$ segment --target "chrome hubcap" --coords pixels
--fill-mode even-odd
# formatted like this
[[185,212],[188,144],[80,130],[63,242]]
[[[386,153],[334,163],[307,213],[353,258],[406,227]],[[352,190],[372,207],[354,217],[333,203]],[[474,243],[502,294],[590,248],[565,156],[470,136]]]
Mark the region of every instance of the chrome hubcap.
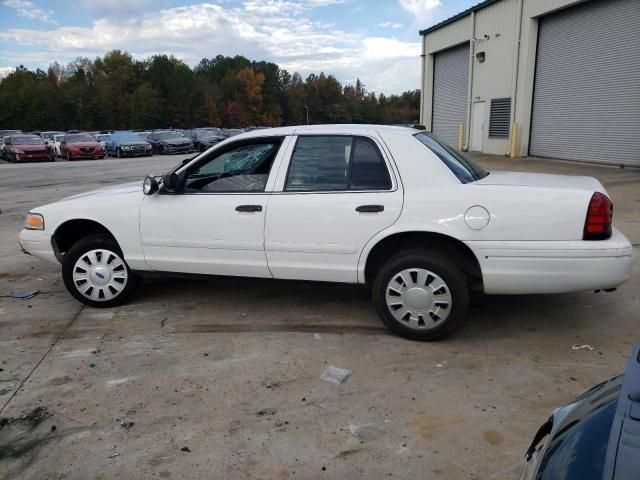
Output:
[[128,277],[127,269],[125,263],[119,255],[111,251],[103,249],[96,249],[88,252],[81,256],[76,262],[73,269],[73,281],[76,288],[84,297],[96,301],[108,301],[118,296],[124,289],[127,283]]
[[452,304],[452,298],[449,288],[442,278],[429,270],[417,268],[410,268],[401,271],[392,277],[387,286],[385,295],[387,306],[393,317],[403,325],[413,329],[426,330],[433,328],[441,324],[449,316]]

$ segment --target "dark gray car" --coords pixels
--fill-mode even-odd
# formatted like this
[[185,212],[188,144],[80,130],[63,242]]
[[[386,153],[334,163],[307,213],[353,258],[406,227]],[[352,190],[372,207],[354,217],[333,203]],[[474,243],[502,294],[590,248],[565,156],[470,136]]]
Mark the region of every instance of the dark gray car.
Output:
[[556,410],[552,416],[539,428],[525,456],[525,467],[520,480],[640,480],[640,344],[635,347],[624,374],[596,385],[569,404]]
[[190,138],[184,136],[180,133],[173,131],[161,131],[159,132],[153,132],[147,136],[147,141],[151,144],[154,153],[164,154],[183,153],[190,153],[193,149],[193,144]]

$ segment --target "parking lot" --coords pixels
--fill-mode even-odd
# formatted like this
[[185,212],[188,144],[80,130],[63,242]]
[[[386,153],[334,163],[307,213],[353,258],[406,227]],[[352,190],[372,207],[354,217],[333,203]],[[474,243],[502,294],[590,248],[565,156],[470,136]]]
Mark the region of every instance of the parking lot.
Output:
[[[81,305],[64,290],[58,267],[21,254],[16,238],[28,209],[76,193],[163,173],[185,156],[156,156],[143,158],[33,164],[0,164],[0,419],[11,419],[0,425],[0,479],[170,478],[281,479],[364,478],[517,479],[521,460],[538,427],[553,411],[596,383],[622,372],[637,335],[640,318],[640,170],[533,159],[478,158],[489,170],[508,169],[596,176],[607,187],[615,206],[614,222],[635,245],[634,277],[614,293],[521,296],[480,296],[472,300],[467,323],[452,336],[438,343],[415,343],[390,334],[378,319],[365,288],[356,286],[249,279],[148,279],[127,305],[111,309],[95,309]],[[328,365],[351,369],[353,375],[341,386],[319,379]],[[32,299],[11,298],[12,293],[39,291]]]

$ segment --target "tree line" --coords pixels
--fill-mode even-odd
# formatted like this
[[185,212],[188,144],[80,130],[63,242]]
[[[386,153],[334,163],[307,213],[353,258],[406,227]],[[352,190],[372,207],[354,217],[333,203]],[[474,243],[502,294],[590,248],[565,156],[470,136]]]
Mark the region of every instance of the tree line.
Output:
[[136,60],[127,52],[115,50],[93,60],[79,58],[65,66],[55,62],[45,71],[39,69],[32,71],[21,66],[0,82],[0,128],[17,128],[27,131],[53,129],[66,130],[70,129],[91,130],[113,129],[192,128],[202,126],[237,128],[253,125],[273,126],[303,124],[310,123],[374,123],[393,124],[418,122],[420,90],[408,91],[398,95],[387,95],[368,92],[360,80],[354,85],[342,85],[333,75],[311,74],[304,80],[298,72],[292,74],[271,62],[249,60],[242,56],[230,57],[219,55],[212,59],[203,59],[193,69],[174,56],[156,55],[144,60]]

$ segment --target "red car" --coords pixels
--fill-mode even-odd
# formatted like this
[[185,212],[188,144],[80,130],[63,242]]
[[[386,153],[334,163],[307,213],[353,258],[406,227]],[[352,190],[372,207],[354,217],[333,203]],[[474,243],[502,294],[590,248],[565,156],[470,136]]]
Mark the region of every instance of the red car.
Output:
[[10,136],[5,143],[5,150],[4,154],[6,159],[13,162],[34,161],[54,161],[55,159],[53,152],[50,146],[46,144],[40,136],[34,135],[23,134]]
[[60,155],[68,160],[83,159],[100,159],[104,158],[105,154],[104,150],[100,143],[92,135],[85,133],[67,133],[63,138],[60,144]]

